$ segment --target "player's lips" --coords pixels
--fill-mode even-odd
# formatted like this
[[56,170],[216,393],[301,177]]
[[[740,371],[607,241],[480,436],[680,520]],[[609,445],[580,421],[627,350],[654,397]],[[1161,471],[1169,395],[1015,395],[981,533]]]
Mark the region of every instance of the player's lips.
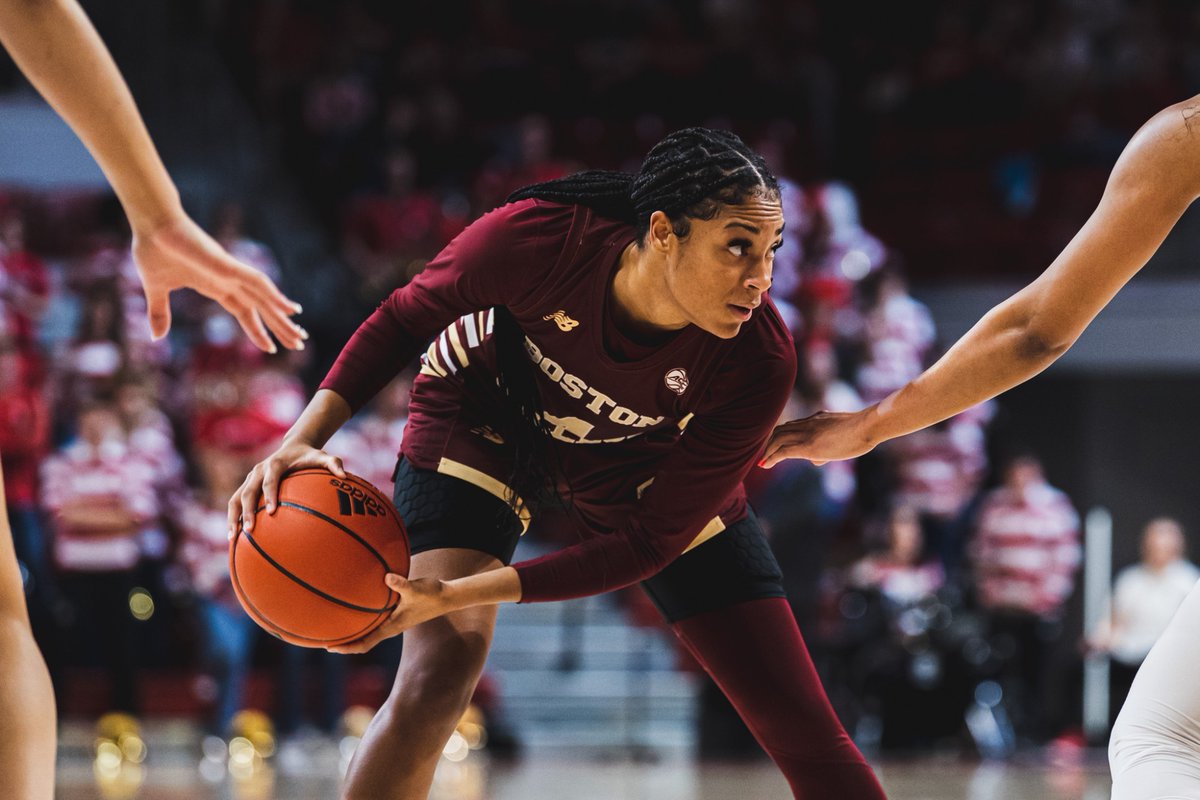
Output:
[[751,318],[754,308],[757,307],[758,303],[743,305],[730,303],[726,305],[730,310],[733,313],[743,321],[747,321]]

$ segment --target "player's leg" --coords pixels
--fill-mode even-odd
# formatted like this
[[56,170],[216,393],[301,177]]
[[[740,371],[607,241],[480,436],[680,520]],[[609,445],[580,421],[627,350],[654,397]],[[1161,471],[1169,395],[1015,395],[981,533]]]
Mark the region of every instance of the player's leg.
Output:
[[[0,771],[6,787],[5,794],[32,800],[49,800],[53,795],[56,748],[56,720],[55,701],[48,671],[32,634],[12,537],[6,514],[0,512],[0,730],[8,732],[0,738]],[[4,502],[3,483],[0,475],[0,507]]]
[[[370,724],[348,770],[343,796],[348,800],[423,800],[428,795],[440,754],[471,699],[490,648],[496,616],[494,605],[463,610],[425,623],[405,633],[403,652],[397,677],[389,697]],[[410,576],[449,579],[496,568],[509,562],[521,529],[514,514],[506,516],[503,502],[467,482],[411,467],[403,461],[397,473],[395,500],[412,542],[413,553]]]
[[671,624],[674,632],[726,695],[757,740],[783,772],[796,798],[838,798],[842,800],[882,800],[885,796],[871,768],[847,734],[828,701],[783,591],[779,569],[754,515],[681,556],[658,575],[643,584]]
[[1200,684],[1195,679],[1195,669],[1200,659],[1200,589],[1200,583],[1190,593],[1139,669],[1110,735],[1109,758],[1113,781],[1112,800],[1200,800]]

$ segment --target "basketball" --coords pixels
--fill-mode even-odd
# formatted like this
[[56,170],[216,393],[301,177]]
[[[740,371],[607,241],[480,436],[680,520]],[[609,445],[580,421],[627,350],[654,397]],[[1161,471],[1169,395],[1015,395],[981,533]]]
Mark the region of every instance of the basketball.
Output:
[[386,573],[408,575],[410,555],[406,530],[392,503],[370,483],[348,473],[343,479],[325,470],[310,468],[287,474],[280,482],[276,513],[267,515],[265,505],[258,507],[252,531],[240,530],[229,545],[231,583],[243,608],[261,627],[284,641],[303,647],[320,648],[350,643],[370,633],[387,619],[400,598],[384,584]]

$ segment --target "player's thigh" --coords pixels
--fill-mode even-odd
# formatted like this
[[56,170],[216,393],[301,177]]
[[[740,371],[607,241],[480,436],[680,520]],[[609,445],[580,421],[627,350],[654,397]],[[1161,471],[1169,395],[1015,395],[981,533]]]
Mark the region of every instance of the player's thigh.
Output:
[[[509,505],[491,493],[465,480],[413,465],[403,457],[398,463],[394,475],[393,501],[408,534],[414,569],[420,555],[439,550],[468,550],[483,554],[502,564],[509,564],[524,528]],[[465,554],[434,559],[420,559],[424,569],[482,569],[480,563]]]
[[782,582],[782,573],[756,515],[749,508],[747,517],[682,555],[657,574],[641,584],[643,588],[667,621],[673,623],[698,614],[730,607],[743,602],[767,598],[781,598],[786,596]]
[[[510,562],[523,527],[510,506],[488,492],[462,479],[415,467],[403,458],[397,466],[393,500],[409,535],[412,557],[409,577],[448,580],[495,569]],[[464,609],[424,623],[405,634],[401,672],[432,662],[455,664],[454,671],[469,676],[481,668],[492,638],[497,607],[489,605]]]

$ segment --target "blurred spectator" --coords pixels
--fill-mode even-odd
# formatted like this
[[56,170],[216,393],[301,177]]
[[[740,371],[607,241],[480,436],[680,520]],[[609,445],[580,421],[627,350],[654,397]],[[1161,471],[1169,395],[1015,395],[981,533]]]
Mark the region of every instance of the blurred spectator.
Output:
[[986,495],[981,504],[975,535],[970,545],[977,603],[989,617],[994,647],[1010,654],[1002,678],[1003,689],[1011,704],[1013,722],[1019,734],[1038,742],[1056,733],[1049,709],[1058,707],[1057,699],[1049,697],[1048,669],[1053,647],[1061,637],[1065,604],[1071,594],[1081,557],[1079,516],[1067,496],[1047,483],[1040,461],[1032,455],[1014,457],[1003,470],[1003,484]]
[[61,583],[76,612],[75,627],[70,638],[75,662],[87,664],[98,658],[106,669],[111,693],[109,703],[111,709],[136,713],[138,706],[136,691],[140,661],[136,621],[130,606],[141,555],[140,537],[143,530],[155,521],[159,510],[154,488],[154,467],[131,452],[116,408],[109,402],[94,400],[86,402],[77,413],[77,438],[45,461],[42,468],[42,502],[53,519],[55,563],[62,574]]
[[204,725],[205,735],[225,738],[231,736],[231,721],[242,706],[244,689],[254,646],[262,630],[241,608],[230,582],[227,502],[252,464],[240,464],[201,455],[202,488],[181,501],[176,514],[183,538],[179,553],[181,563],[185,566],[191,590],[195,597],[202,642],[201,664],[213,686],[200,683],[201,694],[213,702]]
[[27,248],[25,222],[20,213],[14,210],[0,217],[0,301],[1,317],[7,317],[7,325],[0,328],[0,336],[8,334],[19,349],[28,354],[34,354],[39,323],[48,307],[50,288],[48,270],[43,260]]
[[941,562],[949,575],[958,576],[969,527],[969,516],[986,474],[988,466],[984,428],[986,412],[979,411],[953,417],[938,424],[886,443],[879,452],[886,460],[892,477],[890,490],[896,502],[909,506],[920,514],[927,547]]
[[512,191],[527,185],[551,180],[582,169],[580,162],[556,157],[554,153],[554,132],[547,118],[540,114],[530,114],[523,117],[508,131],[509,135],[502,139],[498,155],[483,167],[476,180],[474,188],[474,203],[479,210],[489,210],[501,204]]
[[777,172],[781,193],[781,199],[787,226],[782,245],[776,252],[773,270],[771,292],[773,300],[795,304],[803,279],[803,264],[805,253],[803,243],[812,219],[804,189],[795,180],[782,176]]
[[802,285],[821,287],[821,293],[837,306],[849,304],[858,283],[883,266],[888,256],[888,250],[878,238],[863,227],[860,217],[857,194],[849,184],[841,181],[830,181],[811,189],[802,241],[803,259],[801,263]]
[[888,518],[886,549],[880,552],[869,554],[853,564],[848,571],[847,582],[852,587],[878,591],[890,608],[900,610],[919,603],[935,595],[945,582],[945,573],[940,562],[924,556],[923,536],[918,513],[911,506],[897,505]]
[[462,228],[465,219],[447,218],[437,196],[417,187],[417,161],[407,148],[397,147],[388,152],[383,163],[383,191],[364,193],[347,204],[342,231],[344,256],[359,280],[360,299],[373,305],[388,292],[411,279],[440,248]]
[[927,307],[909,294],[905,278],[896,268],[890,267],[875,272],[863,282],[860,291],[864,297],[863,361],[858,370],[858,384],[868,402],[880,401],[918,375],[925,368],[936,333],[932,317]]
[[850,704],[855,710],[855,741],[868,749],[902,750],[930,746],[960,731],[971,677],[961,657],[962,643],[952,631],[951,619],[961,610],[951,597],[942,598],[946,577],[938,560],[924,556],[923,536],[918,513],[911,507],[896,505],[886,515],[883,549],[873,549],[840,573],[833,588],[841,618],[835,640],[841,648],[845,672],[841,677],[854,696]]
[[84,293],[79,327],[61,363],[62,387],[59,394],[67,404],[59,410],[70,420],[74,417],[76,409],[71,403],[114,393],[119,374],[127,365],[126,341],[119,292],[115,279],[103,279],[88,284]]
[[39,500],[38,470],[49,449],[51,429],[51,413],[46,394],[42,388],[30,381],[26,360],[11,340],[0,339],[0,457],[2,461],[7,513],[12,532],[17,557],[28,571],[32,590],[39,591],[51,578],[46,555],[46,542]]
[[187,388],[187,435],[196,451],[213,450],[236,457],[258,452],[279,440],[298,416],[304,405],[304,392],[294,374],[278,365],[288,364],[293,357],[283,353],[270,360],[238,333],[236,320],[218,308],[206,317],[201,340],[191,352],[191,360],[184,373],[184,383]]
[[357,65],[355,53],[347,42],[334,39],[326,54],[326,62],[319,73],[311,77],[304,89],[302,104],[302,121],[306,132],[311,138],[314,165],[319,181],[316,185],[334,188],[334,197],[343,196],[353,183],[354,175],[345,169],[347,160],[353,157],[355,148],[363,143],[360,137],[375,111],[378,101],[365,74]]
[[[158,405],[158,384],[151,373],[128,373],[120,377],[115,389],[115,406],[121,420],[129,450],[133,457],[151,465],[154,471],[154,487],[159,508],[174,508],[185,490],[186,468],[184,460],[176,445],[174,428],[170,420]],[[156,524],[148,526],[142,532],[143,555],[152,562],[160,562],[166,557],[173,531],[168,529],[169,519],[164,517]]]
[[1090,650],[1108,653],[1111,657],[1110,672],[1110,725],[1123,704],[1137,670],[1188,594],[1200,579],[1200,568],[1185,558],[1187,540],[1180,524],[1172,518],[1158,517],[1147,523],[1142,533],[1140,562],[1122,569],[1115,580],[1108,614],[1087,637]]

